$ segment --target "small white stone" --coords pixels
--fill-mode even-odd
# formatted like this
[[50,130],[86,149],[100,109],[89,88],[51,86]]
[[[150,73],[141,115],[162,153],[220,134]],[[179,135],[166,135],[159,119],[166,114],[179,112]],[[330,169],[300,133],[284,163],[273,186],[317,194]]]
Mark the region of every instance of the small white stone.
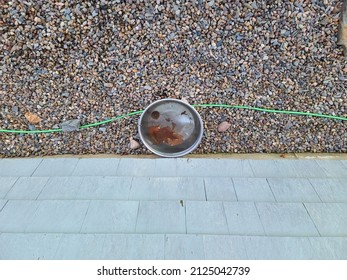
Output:
[[111,83],[104,83],[104,86],[110,88],[114,87],[113,86],[113,84]]
[[41,18],[37,17],[34,18],[35,23],[40,23],[41,22]]
[[182,101],[188,104],[189,104],[188,100],[186,98],[182,97],[181,100]]
[[140,146],[140,144],[135,140],[131,138],[129,144],[129,148],[132,150],[138,149]]
[[208,6],[212,7],[212,6],[216,5],[215,4],[214,0],[213,0],[209,2],[208,1]]

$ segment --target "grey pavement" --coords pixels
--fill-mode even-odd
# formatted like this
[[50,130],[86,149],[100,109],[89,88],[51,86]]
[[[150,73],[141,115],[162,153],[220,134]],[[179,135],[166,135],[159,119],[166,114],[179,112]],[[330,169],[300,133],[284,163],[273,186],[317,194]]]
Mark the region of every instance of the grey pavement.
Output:
[[0,259],[347,259],[347,161],[335,159],[256,159],[196,158],[164,159],[160,158],[67,158],[0,159]]

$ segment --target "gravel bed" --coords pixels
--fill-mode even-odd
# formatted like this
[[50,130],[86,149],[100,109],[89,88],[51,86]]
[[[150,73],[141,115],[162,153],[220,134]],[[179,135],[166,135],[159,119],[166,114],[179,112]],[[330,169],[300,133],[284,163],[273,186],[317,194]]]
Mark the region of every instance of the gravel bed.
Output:
[[[185,99],[191,104],[208,103],[220,103],[329,114],[347,117],[347,64],[341,48],[336,45],[341,4],[339,0],[314,0],[202,1],[121,0],[109,1],[47,1],[43,0],[9,1],[0,0],[0,128],[28,130],[57,128],[63,122],[76,119],[83,125],[144,108],[154,101],[166,97]],[[199,108],[205,127],[203,141],[194,153],[307,152],[347,152],[347,122],[309,117],[272,114],[244,110]],[[74,132],[28,135],[0,133],[0,157],[40,155],[112,153],[123,154],[149,154],[148,150],[142,145],[133,151],[129,146],[130,137],[139,140],[137,129],[138,115],[105,125]],[[30,123],[24,115],[29,112],[42,119],[36,124]],[[223,120],[232,124],[227,131],[218,132],[218,126]]]

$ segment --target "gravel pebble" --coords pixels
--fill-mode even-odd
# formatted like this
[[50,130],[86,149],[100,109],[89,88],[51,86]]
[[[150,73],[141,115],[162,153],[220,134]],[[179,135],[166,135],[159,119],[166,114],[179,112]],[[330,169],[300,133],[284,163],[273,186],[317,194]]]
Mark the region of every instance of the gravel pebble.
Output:
[[226,121],[224,121],[218,125],[218,130],[217,128],[218,132],[220,132],[221,133],[227,131],[231,126],[231,124]]
[[130,139],[129,143],[129,147],[131,150],[135,150],[139,148],[140,148],[140,146],[139,142],[135,141],[137,140],[131,139]]
[[60,124],[61,127],[63,132],[70,132],[79,130],[80,126],[80,120],[78,119],[72,119],[74,120],[69,120],[64,122]]

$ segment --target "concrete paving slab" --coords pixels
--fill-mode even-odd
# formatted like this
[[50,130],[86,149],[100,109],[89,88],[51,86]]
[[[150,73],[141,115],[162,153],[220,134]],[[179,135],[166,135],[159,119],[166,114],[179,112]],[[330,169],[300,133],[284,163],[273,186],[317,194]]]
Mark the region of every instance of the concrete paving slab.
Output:
[[155,160],[155,174],[153,174],[157,177],[176,177],[177,175],[177,159],[175,158],[158,158],[156,159]]
[[208,201],[223,201],[221,200],[230,201],[237,201],[237,198],[233,184],[233,183],[230,177],[205,177],[204,180],[205,187],[206,193],[206,197]]
[[317,164],[322,168],[327,175],[328,177],[341,178],[347,178],[347,167],[341,162],[343,161],[335,160],[316,160]]
[[212,201],[186,201],[186,215],[187,233],[216,234],[228,234],[228,228],[223,206],[222,202]]
[[6,159],[8,158],[0,160],[0,176],[3,177],[10,177],[27,176],[31,176],[38,166],[42,160],[42,158],[19,159]]
[[305,260],[312,259],[314,255],[311,245],[307,237],[276,237],[254,236],[245,236],[243,238],[248,257],[249,259],[254,260]]
[[116,158],[81,158],[78,162],[72,174],[74,176],[117,176],[117,171],[120,161],[120,159]]
[[139,202],[135,201],[123,201],[101,200],[93,200],[90,204],[89,208],[82,227],[81,232],[86,233],[135,233],[136,218],[138,212]]
[[251,166],[254,173],[254,177],[262,178],[266,178],[291,177],[299,177],[299,175],[295,169],[294,168],[293,161],[295,160],[254,160],[250,161]]
[[83,181],[83,177],[50,177],[37,199],[42,200],[47,199],[60,200],[73,199],[77,198],[80,187]]
[[164,177],[134,177],[132,183],[130,194],[130,199],[141,200],[205,200],[205,195],[203,179],[202,178]]
[[4,199],[0,199],[0,213],[2,209],[3,209],[7,202],[8,201]]
[[164,234],[129,234],[125,235],[119,234],[117,235],[106,235],[104,243],[102,250],[102,259],[108,259],[112,260],[116,259],[123,260],[164,260]]
[[168,234],[165,238],[165,259],[170,260],[201,260],[205,259],[205,254],[204,250],[203,237],[200,235],[184,235]]
[[314,189],[307,178],[268,178],[268,182],[277,202],[322,202]]
[[255,177],[266,178],[286,178],[290,177],[297,178],[304,178],[327,177],[323,170],[314,160],[298,159],[278,159],[276,160],[252,160],[251,165],[255,175]]
[[0,198],[4,198],[6,195],[10,190],[15,183],[17,181],[18,177],[0,177]]
[[73,172],[79,160],[80,159],[74,158],[44,158],[39,165],[35,171],[32,176],[42,176],[46,177],[48,176],[52,177],[59,176],[68,176],[72,175]]
[[204,183],[203,178],[185,178],[180,177],[176,178],[155,178],[159,187],[158,192],[159,190],[158,198],[161,200],[206,200],[205,194]]
[[331,179],[312,178],[310,179],[309,179],[311,184],[323,202],[347,202],[347,179],[339,178],[341,179]]
[[89,201],[73,200],[74,201],[50,200],[39,201],[37,209],[30,219],[25,231],[27,232],[38,233],[75,233],[80,231],[81,227],[87,211],[89,205]]
[[74,199],[81,200],[85,199],[98,200],[128,200],[130,191],[132,177],[113,177],[89,176],[87,177],[71,177],[67,184],[62,184],[63,180],[59,178],[55,179],[51,179],[49,184],[44,189],[40,196],[40,199]]
[[216,235],[203,235],[203,239],[205,254],[205,258],[208,260],[241,260],[248,259],[244,245],[242,237],[238,236]]
[[0,213],[0,232],[4,232],[21,233],[25,232],[26,228],[30,223],[32,218],[40,203],[41,202],[30,200],[9,200],[4,207]]
[[296,160],[292,160],[293,167],[300,178],[313,178],[318,177],[316,178],[322,177],[326,177],[326,173],[324,171],[314,160],[310,159],[298,159]]
[[347,236],[347,203],[305,203],[305,206],[309,214],[316,226],[318,230],[322,236]]
[[140,203],[136,227],[136,233],[186,233],[186,229],[185,208],[179,201],[141,201]]
[[261,221],[265,231],[266,235],[279,236],[318,236],[319,234],[315,226],[302,203],[266,203],[260,202],[255,204],[256,205]]
[[102,259],[103,255],[103,249],[105,238],[105,234],[63,234],[60,242],[56,252],[53,259],[62,260],[95,260]]
[[200,159],[184,158],[178,158],[177,161],[177,172],[178,176],[191,177],[211,176],[212,172],[207,173],[209,168],[212,168],[213,164],[217,162],[217,159],[208,159],[204,160]]
[[160,185],[156,183],[158,182],[155,177],[133,177],[132,180],[130,192],[129,197],[130,200],[158,200],[159,196],[159,189]]
[[132,178],[130,177],[110,177],[87,177],[83,178],[83,182],[80,186],[80,190],[77,195],[78,198],[83,199],[92,199],[97,200],[106,199],[121,200],[125,200],[129,199],[130,190]]
[[61,238],[61,234],[47,234],[45,233],[37,234],[9,233],[2,233],[0,236],[0,260],[49,260],[53,259]]
[[9,192],[7,193],[6,198],[9,199],[19,199],[36,200],[49,178],[47,177],[20,177],[16,182]]
[[332,260],[347,260],[347,237],[309,237],[309,241],[313,250],[313,259]]
[[235,235],[264,235],[264,230],[261,223],[257,210],[253,202],[224,202],[224,207],[228,225],[229,233]]
[[[2,241],[2,236],[10,235],[26,251],[21,253],[15,243],[10,243],[7,255],[15,259],[23,257],[46,259],[161,259],[165,258],[184,259],[253,259],[346,259],[347,213],[347,179],[344,174],[347,162],[340,160],[332,160],[332,164],[326,160],[286,159],[259,160],[235,158],[182,158],[178,159],[144,158],[85,158],[83,163],[77,157],[72,161],[33,161],[38,164],[32,169],[31,160],[24,159],[24,166],[18,167],[18,175],[3,175],[0,162],[0,249],[8,241]],[[270,175],[271,189],[267,184],[265,175]],[[43,235],[55,235],[60,237],[44,239]],[[51,176],[46,183],[44,174]],[[0,250],[0,259],[4,256]],[[259,166],[265,162],[266,166]],[[190,232],[200,233],[195,235]]]
[[237,197],[239,201],[275,201],[275,199],[273,194],[266,179],[264,178],[232,178],[233,181]]
[[238,159],[211,159],[189,158],[177,158],[177,175],[187,177],[185,176],[192,177],[254,177],[250,164],[248,160]]
[[151,176],[155,176],[156,170],[156,160],[152,159],[145,159],[125,158],[121,158],[117,172],[118,176],[142,176],[146,177]]

